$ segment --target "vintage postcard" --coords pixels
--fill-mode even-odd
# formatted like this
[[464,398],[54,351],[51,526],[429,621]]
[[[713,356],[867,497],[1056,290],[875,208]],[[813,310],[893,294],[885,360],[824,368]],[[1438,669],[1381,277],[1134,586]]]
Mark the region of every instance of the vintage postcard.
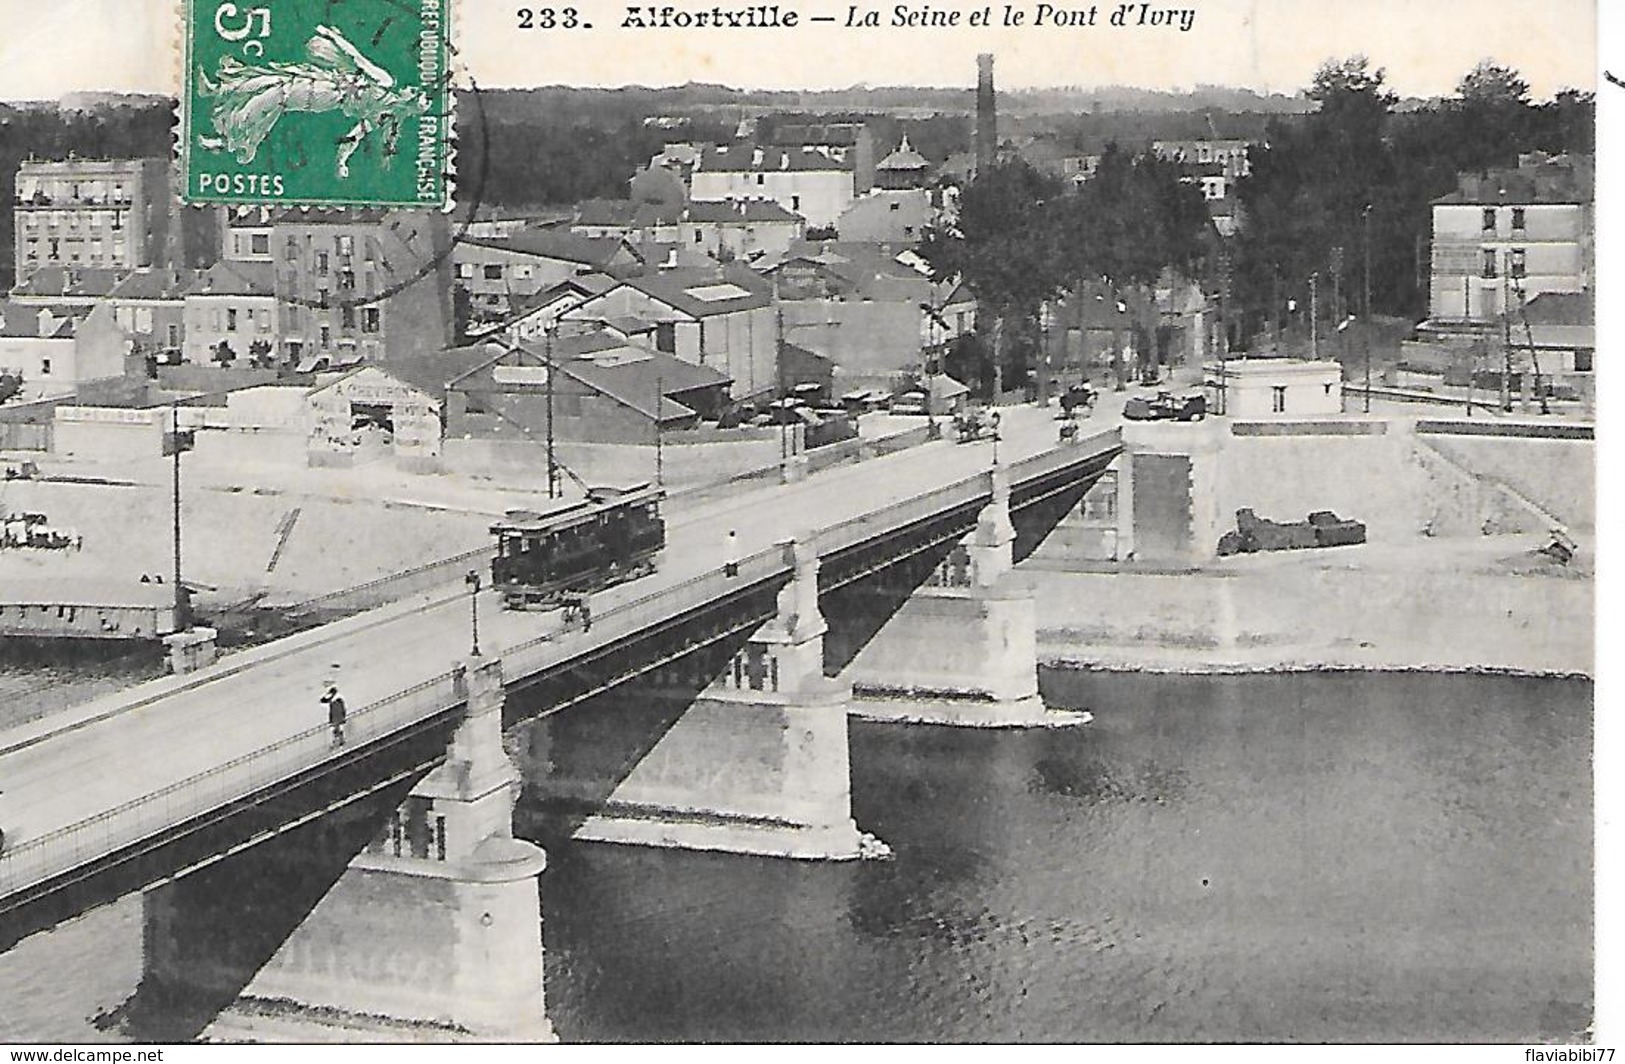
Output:
[[1611,1062],[1620,1023],[1609,674],[1596,426],[1612,373],[1598,358],[1599,290],[1619,274],[1606,197],[1625,100],[1625,53],[1609,54],[1611,12],[1590,0],[1300,0],[540,3],[473,0],[5,0],[0,77],[0,1038],[14,1054],[138,1061],[252,1045],[444,1044],[512,1054],[537,1044],[1087,1044],[1092,1052],[1224,1052],[1233,1046],[1438,1046],[1490,1060]]

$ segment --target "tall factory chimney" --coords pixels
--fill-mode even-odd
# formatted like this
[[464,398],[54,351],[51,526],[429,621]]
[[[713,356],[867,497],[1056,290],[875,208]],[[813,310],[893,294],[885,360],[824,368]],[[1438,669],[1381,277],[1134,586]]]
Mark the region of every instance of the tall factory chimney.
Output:
[[994,56],[988,52],[977,56],[978,72],[976,142],[976,161],[978,174],[985,173],[993,166],[997,148],[997,122],[993,70]]

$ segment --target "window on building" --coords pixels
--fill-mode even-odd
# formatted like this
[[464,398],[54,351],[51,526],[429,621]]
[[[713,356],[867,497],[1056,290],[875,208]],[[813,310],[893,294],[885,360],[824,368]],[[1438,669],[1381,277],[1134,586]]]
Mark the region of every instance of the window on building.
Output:
[[1486,207],[1482,209],[1482,223],[1481,227],[1484,232],[1494,232],[1496,229],[1496,209],[1492,207]]
[[759,187],[765,184],[765,175],[757,174],[756,177],[756,183]]
[[166,327],[166,342],[168,347],[177,347],[180,343],[180,326],[175,323],[169,323]]
[[798,195],[792,195],[792,205],[791,209],[798,211],[801,209],[801,197]]
[[1495,250],[1487,248],[1482,250],[1482,261],[1481,276],[1488,279],[1492,279],[1498,276],[1497,265],[1497,254]]
[[115,211],[111,213],[111,229],[114,231],[121,231],[123,227],[124,212],[120,211]]
[[1593,350],[1587,349],[1576,349],[1574,357],[1575,372],[1593,372]]
[[331,345],[331,332],[330,327],[326,324],[322,324],[319,328],[319,346],[325,350]]
[[459,278],[466,279],[472,279],[474,275],[474,265],[471,263],[459,263],[457,267],[457,273]]
[[1520,232],[1525,229],[1526,217],[1526,209],[1522,207],[1515,207],[1511,209],[1511,223],[1512,229],[1516,232]]
[[336,239],[336,243],[337,251],[340,256],[347,257],[353,255],[354,245],[353,236],[349,235],[339,235]]
[[297,261],[298,257],[298,242],[297,238],[293,236],[289,236],[286,241],[285,250],[285,260],[291,262]]
[[238,310],[234,308],[227,308],[226,315],[225,331],[232,332],[237,331],[238,323]]
[[1515,248],[1510,250],[1509,275],[1514,278],[1524,278],[1526,271],[1526,248]]
[[294,340],[286,341],[285,348],[288,358],[296,360],[300,357],[303,349],[303,345],[301,341]]
[[329,257],[327,252],[323,251],[316,253],[316,273],[320,276],[327,276],[329,269]]
[[488,264],[483,267],[482,276],[487,280],[498,281],[502,279],[503,273],[503,267],[499,264]]
[[1286,396],[1287,390],[1286,386],[1272,386],[1272,411],[1275,413],[1284,413],[1286,409]]
[[669,354],[675,354],[675,322],[659,322],[656,327],[656,349],[661,352]]
[[270,235],[266,233],[252,233],[249,239],[249,249],[251,254],[264,256],[270,254]]
[[888,205],[888,209],[895,212],[900,210],[900,204],[896,202],[892,202]]
[[381,312],[379,307],[364,307],[362,314],[362,332],[377,333],[381,328]]
[[338,285],[341,290],[354,290],[356,282],[356,276],[354,271],[350,269],[344,269],[339,272],[338,277]]
[[703,242],[703,230],[698,228],[694,229],[694,244],[700,244]]
[[346,304],[341,307],[341,327],[346,330],[353,330],[356,325],[356,317],[354,305]]
[[52,370],[50,358],[41,358],[40,368],[41,375],[50,375]]

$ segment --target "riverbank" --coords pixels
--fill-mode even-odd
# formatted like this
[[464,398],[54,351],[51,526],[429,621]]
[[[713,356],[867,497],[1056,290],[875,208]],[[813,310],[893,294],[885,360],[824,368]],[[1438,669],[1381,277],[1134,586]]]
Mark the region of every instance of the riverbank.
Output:
[[1509,536],[1432,540],[1232,557],[1186,572],[1083,572],[1023,566],[1036,588],[1039,664],[1057,668],[1184,673],[1282,672],[1328,670],[1487,672],[1532,675],[1594,675],[1594,581],[1588,551],[1565,567],[1535,554],[1544,536]]

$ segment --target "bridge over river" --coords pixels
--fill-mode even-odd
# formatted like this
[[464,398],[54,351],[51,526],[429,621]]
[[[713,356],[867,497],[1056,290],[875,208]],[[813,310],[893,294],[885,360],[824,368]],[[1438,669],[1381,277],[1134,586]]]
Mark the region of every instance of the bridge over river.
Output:
[[[1031,598],[1011,589],[1008,568],[1088,489],[1122,448],[1118,429],[1104,428],[1061,447],[1043,411],[1006,418],[1002,441],[957,445],[946,440],[718,501],[673,519],[658,572],[594,595],[591,629],[563,626],[557,612],[506,612],[490,589],[472,596],[461,582],[314,629],[0,733],[0,812],[8,841],[0,862],[0,947],[131,890],[170,884],[377,793],[396,803],[406,792],[441,808],[422,844],[408,840],[406,859],[509,863],[533,894],[540,863],[492,855],[491,838],[510,842],[512,769],[501,749],[501,730],[529,717],[558,713],[630,680],[682,688],[684,674],[700,674],[688,693],[696,723],[685,740],[681,719],[648,740],[728,761],[740,755],[726,744],[767,719],[776,743],[771,786],[752,784],[722,842],[701,827],[651,828],[648,813],[598,823],[596,837],[807,856],[855,857],[861,837],[850,819],[844,723],[854,655],[888,626],[917,629],[877,652],[886,676],[909,675],[904,687],[929,690],[919,642],[964,629],[968,644],[939,647],[942,668],[973,671],[993,659],[976,641],[1015,652],[973,695],[979,705],[1036,703]],[[820,604],[854,589],[898,587],[903,588],[882,619],[855,634],[830,632]],[[336,680],[351,708],[345,745],[333,748],[319,693]],[[737,531],[742,564],[735,578],[722,572],[722,544],[729,529]],[[923,584],[942,593],[911,621],[906,599]],[[375,852],[392,829],[396,856],[406,835],[397,812],[393,829],[368,826]],[[643,789],[673,804],[670,775]],[[967,681],[958,672],[939,688],[965,693]],[[476,618],[480,656],[468,653]]]

